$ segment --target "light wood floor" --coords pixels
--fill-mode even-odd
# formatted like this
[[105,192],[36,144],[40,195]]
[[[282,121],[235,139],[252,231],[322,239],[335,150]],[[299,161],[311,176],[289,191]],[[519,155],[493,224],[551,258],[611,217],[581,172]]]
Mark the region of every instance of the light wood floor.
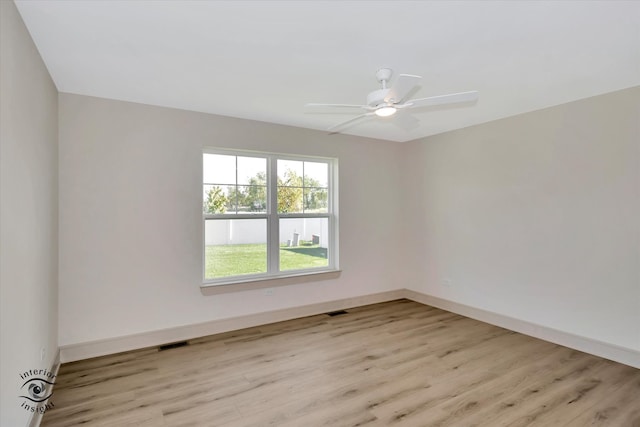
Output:
[[62,365],[52,399],[55,407],[46,413],[42,426],[272,426],[295,427],[335,426],[616,426],[640,426],[640,374],[639,370],[410,301],[402,300],[347,310],[349,314],[332,317],[321,315],[192,340],[189,346],[162,351],[149,349]]

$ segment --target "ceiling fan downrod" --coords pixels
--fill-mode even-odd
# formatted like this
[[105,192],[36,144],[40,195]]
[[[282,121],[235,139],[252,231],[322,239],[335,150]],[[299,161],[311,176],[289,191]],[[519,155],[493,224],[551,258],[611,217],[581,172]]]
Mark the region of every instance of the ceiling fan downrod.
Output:
[[376,73],[376,77],[378,81],[378,82],[382,84],[382,88],[383,90],[387,89],[387,83],[390,79],[392,75],[393,71],[391,69],[387,68],[380,68]]

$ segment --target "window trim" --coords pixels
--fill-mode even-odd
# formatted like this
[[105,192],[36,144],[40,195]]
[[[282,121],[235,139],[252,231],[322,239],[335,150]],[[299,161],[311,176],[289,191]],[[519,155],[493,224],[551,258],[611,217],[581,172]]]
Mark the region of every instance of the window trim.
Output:
[[[255,283],[257,288],[264,287],[261,282],[301,277],[305,278],[315,275],[325,275],[329,273],[339,273],[338,214],[338,158],[287,154],[209,147],[205,147],[202,151],[202,159],[205,154],[213,154],[248,157],[265,158],[267,163],[267,213],[246,213],[202,214],[201,237],[202,265],[201,263],[202,288],[224,287],[229,290],[227,285],[250,284]],[[210,279],[206,278],[206,236],[205,229],[207,220],[224,220],[227,219],[265,219],[267,230],[267,273],[247,274]],[[277,160],[288,160],[326,163],[328,167],[327,186],[328,192],[327,213],[277,213]],[[288,218],[327,218],[329,241],[327,247],[328,251],[327,266],[321,267],[279,271],[279,256],[280,252],[279,229],[279,220]],[[204,170],[201,166],[200,186],[204,185]],[[202,213],[202,200],[199,207]]]

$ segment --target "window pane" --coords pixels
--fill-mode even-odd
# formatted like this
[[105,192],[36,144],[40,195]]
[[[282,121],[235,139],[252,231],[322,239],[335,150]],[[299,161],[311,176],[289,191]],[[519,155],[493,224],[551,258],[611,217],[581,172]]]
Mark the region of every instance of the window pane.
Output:
[[238,213],[266,213],[267,197],[267,186],[238,186]]
[[215,154],[209,154],[205,153],[203,156],[203,183],[208,184],[236,184],[236,156],[221,155]]
[[266,219],[247,219],[237,220],[205,220],[205,279],[214,279],[232,276],[263,273],[267,273],[267,247],[266,243],[267,235]]
[[266,158],[244,157],[237,157],[238,181],[238,185],[266,185]]
[[206,214],[214,214],[235,213],[235,204],[236,199],[234,191],[235,187],[231,186],[205,185],[203,187],[203,212]]
[[304,187],[328,187],[328,164],[324,163],[308,162],[304,161]]
[[280,227],[280,271],[325,267],[328,266],[328,237],[329,235],[327,218],[286,218],[279,221]]
[[304,213],[328,213],[328,190],[325,188],[304,188]]

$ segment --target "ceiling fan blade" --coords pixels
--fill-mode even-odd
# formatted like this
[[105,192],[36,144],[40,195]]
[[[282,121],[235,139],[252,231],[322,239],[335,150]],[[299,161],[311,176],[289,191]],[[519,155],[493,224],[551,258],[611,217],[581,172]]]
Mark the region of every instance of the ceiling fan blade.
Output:
[[404,101],[413,91],[418,85],[422,77],[421,76],[405,74],[400,74],[398,78],[391,88],[390,88],[388,93],[385,97],[384,101],[390,103],[400,103]]
[[440,105],[451,104],[476,101],[479,95],[479,91],[470,91],[466,92],[430,97],[410,100],[405,103],[411,108],[420,107],[427,107]]
[[327,129],[330,133],[331,134],[339,133],[340,130],[343,129],[349,125],[364,118],[369,117],[375,115],[375,113],[373,112],[369,112],[343,122],[342,122]]
[[417,118],[405,112],[406,113],[397,113],[392,121],[394,125],[399,127],[404,130],[409,131],[414,129],[418,127],[420,122]]
[[307,109],[324,108],[350,108],[365,109],[369,110],[371,108],[368,106],[363,105],[341,104],[328,104],[312,103],[308,103],[303,106]]

